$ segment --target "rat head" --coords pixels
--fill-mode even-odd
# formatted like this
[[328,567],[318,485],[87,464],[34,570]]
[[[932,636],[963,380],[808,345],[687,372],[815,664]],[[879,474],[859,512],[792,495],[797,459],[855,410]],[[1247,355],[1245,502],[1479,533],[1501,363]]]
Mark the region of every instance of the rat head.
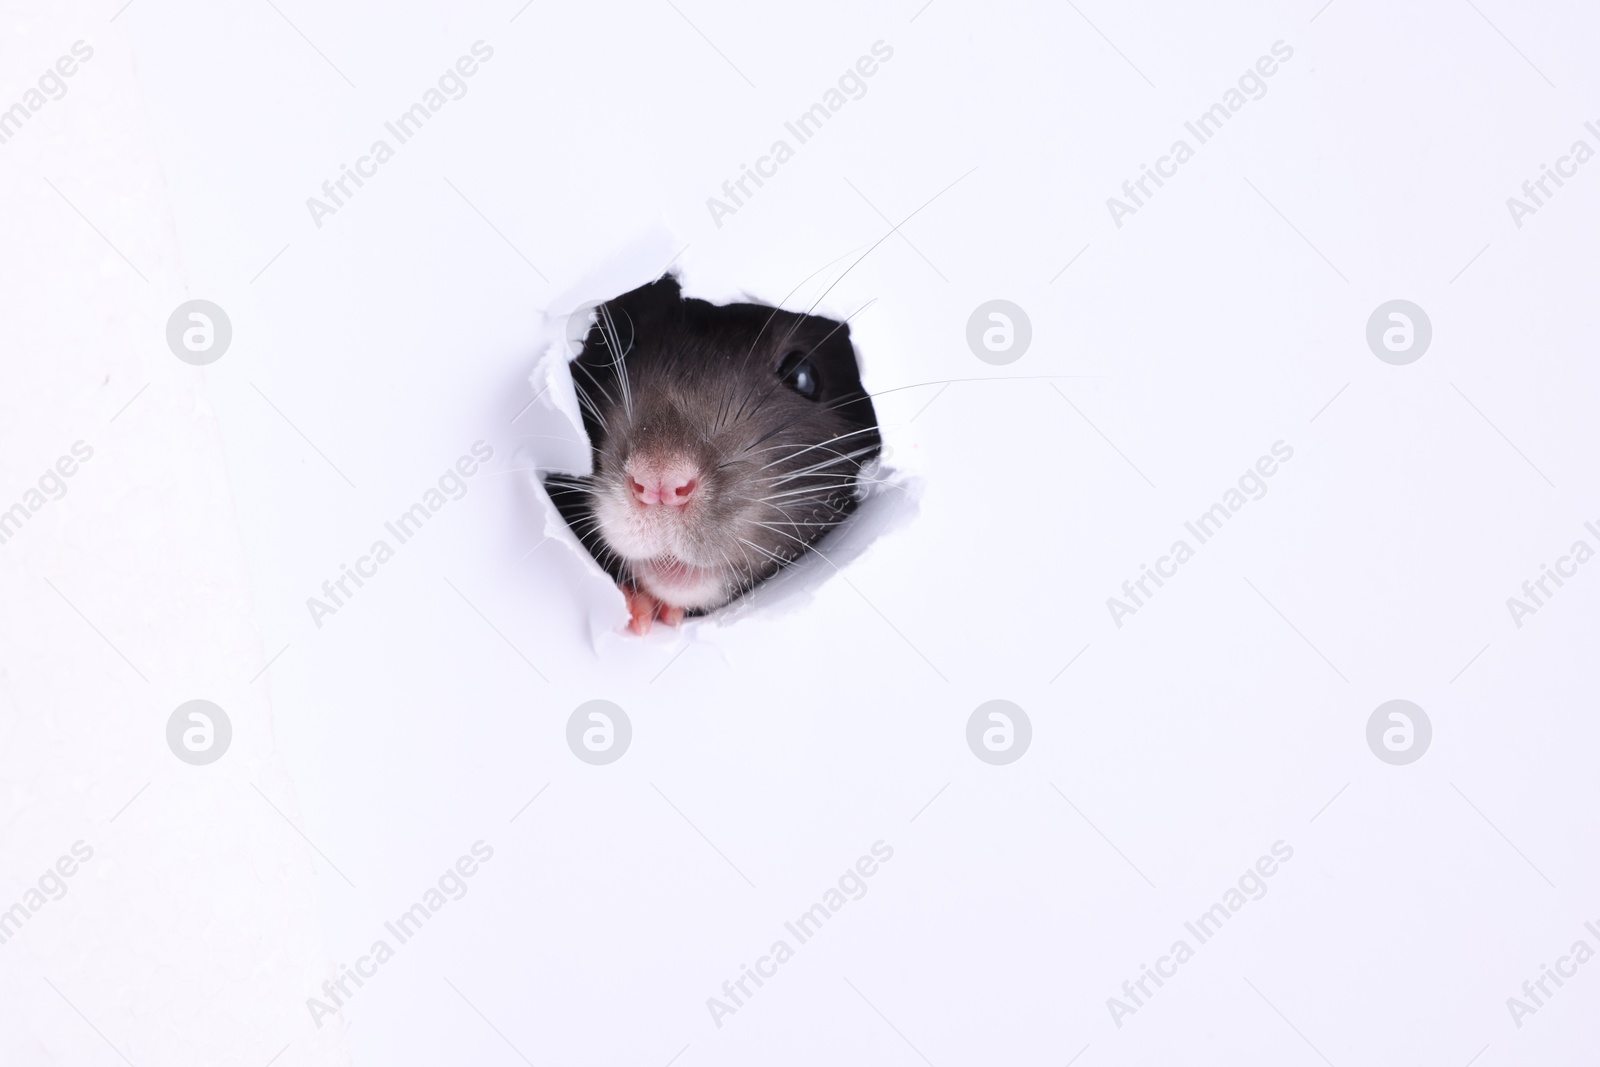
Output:
[[575,526],[596,557],[618,577],[673,607],[694,611],[715,608],[757,584],[799,556],[855,509],[860,468],[878,454],[880,442],[873,405],[864,391],[846,323],[754,304],[717,305],[683,297],[676,279],[668,276],[601,305],[572,371],[593,451],[594,473],[581,490],[587,498]]

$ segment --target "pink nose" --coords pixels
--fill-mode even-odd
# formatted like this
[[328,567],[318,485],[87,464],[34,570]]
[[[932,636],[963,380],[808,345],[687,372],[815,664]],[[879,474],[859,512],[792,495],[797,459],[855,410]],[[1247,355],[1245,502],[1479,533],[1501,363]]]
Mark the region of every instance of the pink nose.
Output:
[[629,476],[629,487],[635,500],[644,505],[663,505],[676,508],[686,504],[699,485],[698,472],[684,467],[672,466],[666,468],[650,470],[640,470]]

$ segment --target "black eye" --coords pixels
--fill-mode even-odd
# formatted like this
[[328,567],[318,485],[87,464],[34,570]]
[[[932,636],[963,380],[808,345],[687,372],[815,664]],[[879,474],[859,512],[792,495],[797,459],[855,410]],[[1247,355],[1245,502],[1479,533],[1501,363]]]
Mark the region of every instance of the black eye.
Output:
[[784,384],[801,396],[809,400],[817,400],[822,390],[822,384],[819,372],[807,353],[797,350],[786,355],[778,368],[777,374]]

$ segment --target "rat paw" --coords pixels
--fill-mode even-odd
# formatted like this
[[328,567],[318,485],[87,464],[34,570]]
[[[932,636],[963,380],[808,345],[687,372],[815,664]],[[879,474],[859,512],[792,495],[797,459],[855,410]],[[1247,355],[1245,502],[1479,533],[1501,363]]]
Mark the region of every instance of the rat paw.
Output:
[[667,626],[677,626],[684,616],[684,608],[669,605],[640,588],[624,584],[619,586],[625,597],[630,617],[629,630],[641,636],[648,633],[653,622],[658,619]]

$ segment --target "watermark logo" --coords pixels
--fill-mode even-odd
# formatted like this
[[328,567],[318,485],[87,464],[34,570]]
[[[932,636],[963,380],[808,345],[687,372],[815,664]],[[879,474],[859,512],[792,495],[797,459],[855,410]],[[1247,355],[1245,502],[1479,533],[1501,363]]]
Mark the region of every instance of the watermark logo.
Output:
[[[1595,549],[1584,539],[1574,541],[1568,553],[1556,558],[1553,569],[1549,564],[1541,563],[1541,575],[1523,582],[1521,590],[1525,598],[1509,597],[1506,602],[1512,621],[1518,629],[1522,628],[1524,618],[1537,613],[1565,584],[1564,580],[1577,577],[1580,566],[1596,556]],[[1585,522],[1586,531],[1600,540],[1600,528],[1593,522]],[[0,517],[0,533],[3,533],[3,517]]]
[[1375,709],[1367,722],[1366,733],[1368,746],[1378,758],[1388,764],[1400,766],[1407,765],[1420,759],[1430,747],[1432,735],[1431,721],[1423,709],[1411,701],[1397,699],[1385,702]]
[[436,488],[426,489],[419,500],[391,521],[384,522],[384,528],[395,544],[382,537],[373,541],[366,554],[356,557],[354,566],[342,562],[339,575],[322,583],[322,597],[308,597],[306,601],[308,612],[316,628],[321,630],[325,618],[336,614],[353,600],[354,594],[379,574],[380,568],[396,555],[397,548],[410,540],[450,502],[461,500],[468,492],[470,479],[494,457],[494,448],[480,439],[471,446],[470,455],[463,455],[437,479]]
[[598,766],[608,765],[620,759],[630,747],[632,734],[631,722],[625,711],[615,703],[604,700],[592,700],[580,705],[569,717],[566,728],[567,742],[574,754],[585,763]]
[[1268,92],[1268,79],[1274,76],[1294,55],[1294,49],[1281,39],[1272,44],[1269,55],[1262,55],[1238,77],[1236,85],[1225,90],[1221,98],[1184,125],[1185,130],[1194,140],[1194,144],[1181,137],[1174,140],[1167,154],[1157,157],[1153,168],[1147,163],[1141,163],[1140,175],[1123,183],[1121,189],[1124,199],[1112,195],[1106,202],[1111,220],[1119,230],[1123,227],[1125,218],[1146,207],[1157,191],[1179,174],[1179,169],[1195,156],[1197,148],[1212,139],[1250,102],[1262,99]]
[[94,855],[94,849],[81,839],[72,844],[69,855],[62,854],[51,867],[46,867],[38,879],[36,887],[30,886],[24,890],[19,901],[0,911],[0,946],[16,936],[27,922],[49,903],[63,899],[68,893],[67,881],[79,871],[80,864],[87,863]]
[[727,1017],[737,1014],[766,982],[779,974],[780,967],[795,956],[797,948],[807,943],[849,902],[862,899],[868,892],[868,882],[894,855],[894,848],[881,839],[871,844],[870,855],[862,855],[837,878],[836,884],[825,889],[820,898],[794,919],[783,924],[788,937],[776,939],[764,955],[756,957],[753,967],[741,962],[738,977],[723,982],[720,996],[707,997],[706,1004],[711,1020],[717,1029],[722,1029]]
[[[1557,958],[1553,969],[1548,965],[1541,962],[1539,978],[1524,981],[1521,988],[1522,997],[1513,996],[1506,999],[1507,1009],[1517,1029],[1523,1028],[1525,1017],[1536,1014],[1565,984],[1564,980],[1577,977],[1580,967],[1596,955],[1595,951],[1586,940],[1580,938],[1573,943],[1568,953]],[[1591,921],[1585,921],[1584,926],[1587,933],[1600,940],[1600,927]]]
[[819,102],[813,104],[793,120],[784,122],[785,131],[795,144],[780,136],[772,142],[767,153],[756,158],[753,166],[742,163],[739,175],[724,182],[721,188],[722,197],[707,197],[706,205],[712,221],[718,229],[722,228],[724,218],[736,214],[767,181],[776,177],[780,167],[794,157],[797,148],[816,136],[849,101],[862,99],[868,91],[867,80],[894,56],[894,50],[884,40],[872,43],[869,55],[861,55],[852,67],[846,67],[837,80],[837,86],[826,89]]
[[1177,576],[1182,565],[1194,558],[1198,547],[1208,543],[1249,501],[1262,499],[1268,492],[1268,479],[1275,475],[1294,455],[1294,448],[1282,440],[1273,443],[1269,455],[1262,455],[1238,479],[1235,486],[1225,490],[1219,501],[1191,521],[1185,522],[1184,529],[1195,539],[1193,546],[1185,537],[1174,540],[1167,554],[1156,558],[1154,567],[1141,562],[1141,573],[1137,578],[1125,580],[1121,590],[1123,597],[1108,597],[1106,603],[1111,618],[1117,629],[1122,629],[1126,617],[1137,614],[1169,580]]
[[1174,940],[1166,954],[1156,958],[1154,964],[1141,963],[1139,977],[1123,981],[1120,997],[1113,995],[1105,1001],[1111,1018],[1117,1029],[1122,1029],[1126,1017],[1136,1015],[1167,982],[1177,976],[1181,967],[1195,956],[1197,948],[1212,940],[1249,902],[1261,900],[1269,890],[1268,882],[1294,855],[1294,848],[1281,839],[1271,844],[1270,855],[1262,854],[1221,897],[1193,920],[1184,922],[1184,929],[1194,943],[1183,937]]
[[612,348],[612,337],[616,339],[614,358],[619,359],[632,350],[635,336],[631,318],[619,307],[614,310],[603,301],[590,301],[581,305],[567,317],[566,336],[569,349],[574,356],[581,355],[591,333],[598,327],[601,332],[600,343],[602,347]]
[[461,100],[468,92],[468,82],[494,55],[493,48],[480,39],[470,46],[471,55],[462,55],[438,77],[436,87],[427,88],[418,102],[413,103],[393,120],[384,122],[384,128],[395,144],[380,136],[372,142],[366,154],[356,157],[354,167],[341,163],[339,176],[322,182],[321,197],[307,197],[306,206],[316,228],[321,229],[325,219],[345,207],[366,182],[376,177],[380,168],[394,157],[398,148],[416,136],[448,102]]
[[223,709],[211,701],[196,699],[184,703],[174,710],[167,723],[166,735],[169,748],[183,762],[197,766],[207,765],[220,759],[230,747],[232,736],[231,721]]
[[6,508],[0,503],[0,544],[6,543],[17,534],[32,516],[52,501],[61,499],[68,491],[67,480],[78,471],[81,463],[86,463],[94,456],[94,449],[82,440],[78,440],[70,447],[71,455],[61,455],[52,466],[46,468],[37,481],[37,488],[31,486],[23,492],[19,502]]
[[[1516,228],[1522,228],[1526,217],[1536,214],[1565,184],[1564,179],[1576,178],[1580,167],[1596,155],[1595,149],[1586,141],[1580,138],[1573,142],[1568,153],[1557,158],[1553,170],[1549,164],[1541,163],[1541,174],[1522,183],[1521,190],[1525,198],[1508,197],[1506,203],[1510,216]],[[1585,131],[1600,140],[1600,128],[1593,120],[1584,123]]]
[[1023,756],[1031,744],[1032,732],[1031,722],[1025,711],[1014,703],[1003,700],[991,700],[979,706],[969,718],[966,730],[967,741],[974,754],[985,763],[998,766],[1011,764]]
[[1382,303],[1371,315],[1365,328],[1368,346],[1379,359],[1392,365],[1407,365],[1420,359],[1430,346],[1432,334],[1431,321],[1423,309],[1412,301],[1397,299]]
[[966,336],[969,347],[980,360],[992,365],[1005,365],[1015,362],[1023,356],[1031,343],[1032,332],[1030,319],[1021,307],[1010,301],[995,299],[981,304],[971,313],[966,328]]
[[59,100],[68,93],[68,85],[64,79],[72,77],[80,68],[80,63],[86,63],[94,56],[94,49],[83,40],[77,40],[70,47],[71,55],[61,55],[52,67],[47,67],[37,80],[37,88],[30,87],[23,92],[20,101],[0,110],[0,144],[4,144],[17,135],[33,115],[41,111],[49,102]]
[[366,954],[356,958],[353,967],[341,962],[333,976],[322,983],[321,997],[314,995],[307,998],[306,1005],[312,1022],[320,1030],[329,1016],[337,1016],[366,982],[378,976],[380,968],[395,956],[398,947],[416,937],[447,904],[461,900],[469,891],[469,882],[494,855],[494,849],[482,838],[471,844],[470,855],[463,854],[440,874],[435,883],[424,890],[419,899],[393,920],[384,922],[384,929],[389,936],[375,939]]
[[194,366],[204,366],[215,362],[223,356],[231,343],[232,331],[230,319],[220,306],[208,300],[194,299],[179,305],[170,315],[166,328],[166,337],[169,348],[181,360]]

